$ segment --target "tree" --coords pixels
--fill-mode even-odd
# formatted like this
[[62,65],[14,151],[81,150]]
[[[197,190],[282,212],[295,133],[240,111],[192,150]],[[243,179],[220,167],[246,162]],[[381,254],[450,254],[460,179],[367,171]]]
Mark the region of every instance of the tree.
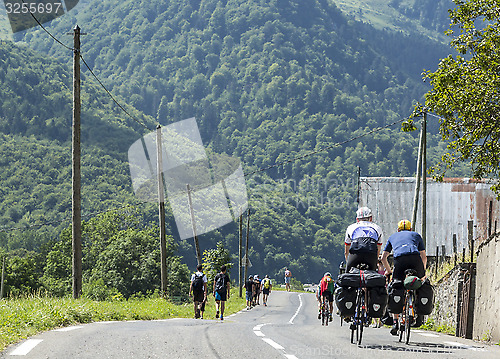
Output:
[[215,249],[209,249],[204,251],[203,256],[203,270],[207,277],[208,281],[208,285],[209,291],[211,288],[211,284],[216,276],[219,272],[222,265],[226,265],[228,273],[232,265],[231,261],[231,257],[228,250],[224,246],[223,242],[218,242]]
[[[500,13],[498,9],[499,1],[454,0],[457,7],[450,11],[451,27],[447,34],[454,37],[450,44],[459,52],[456,56],[450,55],[440,61],[438,69],[434,72],[427,71],[424,75],[424,79],[430,79],[432,88],[426,95],[425,104],[429,110],[440,116],[440,132],[444,140],[449,141],[447,154],[443,156],[441,162],[432,169],[437,178],[442,178],[447,169],[452,167],[458,161],[465,160],[470,163],[474,178],[497,177],[500,173],[500,52],[498,47],[500,40]],[[495,186],[495,189],[500,196],[500,186]],[[417,107],[415,113],[421,112],[421,107]],[[411,127],[411,119],[406,128]],[[482,20],[484,27],[478,24]]]

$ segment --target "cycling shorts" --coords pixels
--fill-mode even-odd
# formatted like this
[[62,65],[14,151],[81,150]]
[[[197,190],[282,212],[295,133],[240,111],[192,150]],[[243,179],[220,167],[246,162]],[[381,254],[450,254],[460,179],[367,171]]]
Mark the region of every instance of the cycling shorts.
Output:
[[330,303],[333,302],[333,293],[329,291],[323,291],[321,294],[322,297],[326,297],[329,301]]
[[394,279],[403,280],[405,279],[405,271],[408,269],[413,269],[417,271],[417,275],[420,279],[425,276],[425,271],[423,263],[420,254],[411,254],[407,255],[404,255],[394,258],[394,266],[393,277]]
[[369,270],[376,270],[377,268],[377,261],[378,259],[377,252],[372,252],[374,253],[360,253],[354,254],[350,253],[347,260],[346,269],[347,274],[351,268],[355,267],[359,264],[363,263],[367,265]]

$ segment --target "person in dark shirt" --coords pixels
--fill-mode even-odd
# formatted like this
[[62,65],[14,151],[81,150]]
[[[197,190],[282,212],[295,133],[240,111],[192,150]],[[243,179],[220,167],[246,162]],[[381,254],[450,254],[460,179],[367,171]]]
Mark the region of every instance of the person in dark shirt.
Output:
[[224,264],[221,268],[221,272],[216,275],[214,279],[213,290],[213,294],[215,298],[216,304],[216,319],[219,319],[219,313],[220,311],[220,320],[223,321],[223,315],[225,307],[225,302],[229,299],[230,295],[230,280],[228,275],[226,272],[226,267]]
[[[386,270],[386,274],[393,274],[393,278],[402,281],[405,279],[405,271],[408,269],[413,269],[417,272],[417,276],[423,280],[425,280],[427,260],[425,248],[422,237],[417,232],[411,231],[411,222],[408,220],[401,220],[398,224],[398,231],[389,237],[383,251],[381,260]],[[394,324],[391,330],[391,335],[397,335],[398,327],[397,319],[399,314],[394,314]],[[391,270],[388,260],[388,257],[391,251],[393,252],[394,262],[394,271]]]
[[247,308],[245,309],[249,310],[252,308],[253,290],[253,286],[254,284],[252,275],[250,275],[248,279],[245,283],[246,295],[246,300]]

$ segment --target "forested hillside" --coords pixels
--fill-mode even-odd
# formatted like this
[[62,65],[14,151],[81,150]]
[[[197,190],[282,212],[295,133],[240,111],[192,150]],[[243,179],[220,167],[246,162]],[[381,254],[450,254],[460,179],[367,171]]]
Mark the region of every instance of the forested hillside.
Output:
[[[93,1],[54,21],[47,29],[58,38],[68,39],[67,33],[77,24],[87,33],[82,39],[82,56],[112,93],[133,109],[134,114],[153,126],[154,119],[164,125],[195,116],[205,144],[215,153],[224,153],[242,159],[245,173],[257,172],[246,177],[251,209],[250,258],[255,272],[279,277],[287,265],[301,281],[316,281],[326,269],[335,271],[341,259],[344,230],[353,219],[356,206],[356,179],[359,165],[363,176],[412,176],[416,166],[416,134],[401,133],[399,125],[362,137],[371,130],[393,123],[410,114],[414,103],[421,100],[426,88],[419,75],[425,69],[434,69],[439,59],[448,54],[448,48],[423,37],[379,30],[348,18],[329,0],[300,1],[296,0],[255,1],[239,0],[172,0],[124,1]],[[1,192],[3,224],[31,223],[30,213],[44,219],[59,219],[68,210],[70,178],[69,147],[71,114],[69,84],[72,53],[55,42],[40,30],[14,35],[41,55],[15,45],[2,43],[0,47],[0,91],[4,100],[0,115],[3,136],[2,151],[11,151],[18,164],[6,163],[10,172],[2,173],[1,188],[9,188],[7,183],[15,178],[12,192]],[[136,203],[127,173],[126,150],[146,132],[110,102],[84,69],[84,152],[88,161],[84,164],[84,210],[104,210],[126,203]],[[234,223],[201,237],[202,249],[213,248],[220,239],[233,255],[237,254],[238,226]],[[172,217],[169,213],[169,230],[186,262],[192,266],[195,261],[191,240],[179,241]],[[432,134],[429,140],[429,163],[439,156],[443,147]],[[156,209],[146,206],[139,209],[149,221],[156,216]],[[28,151],[44,157],[43,165],[24,155]],[[30,178],[15,172],[25,167],[37,171]],[[299,160],[292,159],[314,151],[319,153]],[[287,164],[260,171],[277,163],[290,160]],[[60,179],[55,181],[41,180],[46,177]],[[30,92],[30,101],[22,96]],[[435,132],[436,122],[429,127]]]

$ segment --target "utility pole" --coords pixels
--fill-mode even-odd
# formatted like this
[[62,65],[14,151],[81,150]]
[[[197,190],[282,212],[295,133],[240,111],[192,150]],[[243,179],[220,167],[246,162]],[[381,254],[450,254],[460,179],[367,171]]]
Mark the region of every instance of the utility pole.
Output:
[[360,166],[358,166],[358,170],[357,183],[357,205],[359,208],[360,196],[360,178],[361,170]]
[[3,299],[4,289],[4,282],[5,264],[5,257],[3,257],[2,266],[1,280],[0,289],[0,299]]
[[72,280],[73,298],[76,299],[80,297],[82,290],[82,256],[81,233],[81,152],[80,147],[81,143],[80,130],[81,103],[80,96],[80,35],[81,33],[78,24],[74,29],[74,46],[73,50],[74,54],[73,63],[73,118],[72,141],[72,235]]
[[167,293],[167,266],[166,262],[167,260],[166,255],[167,251],[166,246],[165,219],[165,205],[163,179],[163,170],[162,166],[163,162],[162,157],[162,142],[161,127],[162,126],[158,125],[156,135],[157,159],[157,169],[158,189],[159,211],[160,239],[161,268],[161,292],[163,297],[166,297]]
[[424,108],[423,111],[422,134],[423,139],[422,142],[422,226],[421,235],[425,246],[426,244],[426,208],[427,186],[427,174],[426,151],[426,136],[427,112],[427,108]]
[[195,219],[192,202],[190,186],[191,185],[187,184],[187,189],[189,205],[190,212],[191,216],[191,220],[193,232],[196,256],[197,256],[197,261],[198,265],[202,264],[202,260],[201,255],[197,233]]
[[245,265],[244,276],[245,280],[246,280],[248,273],[248,268],[249,256],[248,252],[249,240],[250,218],[250,208],[248,208],[247,215],[247,227],[246,238],[245,257]]
[[243,215],[240,209],[239,226],[239,267],[238,265],[239,273],[239,293],[240,299],[242,296],[242,247],[242,225]]
[[424,126],[422,125],[419,144],[417,164],[416,179],[415,189],[414,196],[414,200],[412,218],[411,222],[412,230],[415,231],[416,225],[416,220],[418,208],[418,200],[420,189],[420,185],[422,165],[422,158],[423,153],[422,153],[424,137]]

